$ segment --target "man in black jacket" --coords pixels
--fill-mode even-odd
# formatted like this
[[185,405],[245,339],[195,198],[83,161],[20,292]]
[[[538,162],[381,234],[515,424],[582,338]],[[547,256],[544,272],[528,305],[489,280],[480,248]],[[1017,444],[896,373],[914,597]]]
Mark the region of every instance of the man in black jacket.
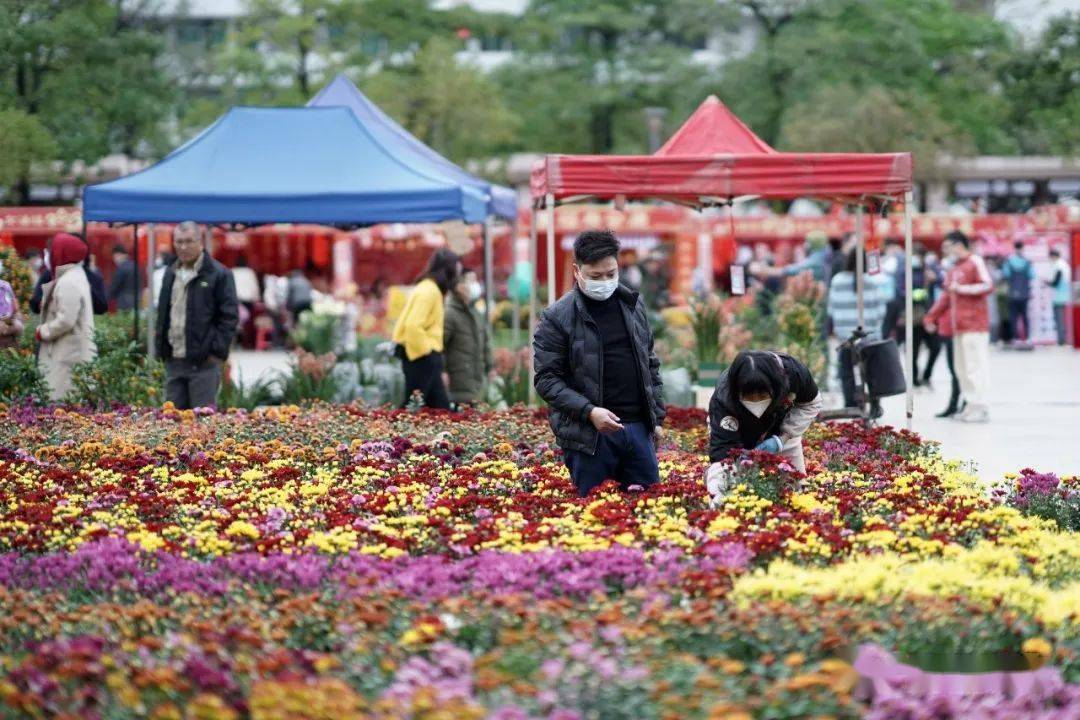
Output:
[[114,270],[109,289],[109,299],[115,302],[116,310],[121,311],[131,310],[135,307],[137,295],[137,268],[126,248],[120,245],[116,245],[113,250]]
[[584,496],[607,479],[616,479],[622,488],[651,485],[659,481],[655,444],[665,415],[659,367],[644,304],[638,294],[619,284],[617,257],[620,243],[611,231],[589,231],[579,235],[574,244],[576,286],[541,315],[533,342],[536,392],[550,405],[549,420],[579,495]]
[[159,355],[166,363],[166,399],[181,409],[215,406],[221,378],[221,366],[228,357],[235,334],[239,316],[237,298],[232,273],[204,252],[198,226],[190,221],[178,225],[174,231],[173,245],[176,259],[165,271],[158,305],[156,344]]

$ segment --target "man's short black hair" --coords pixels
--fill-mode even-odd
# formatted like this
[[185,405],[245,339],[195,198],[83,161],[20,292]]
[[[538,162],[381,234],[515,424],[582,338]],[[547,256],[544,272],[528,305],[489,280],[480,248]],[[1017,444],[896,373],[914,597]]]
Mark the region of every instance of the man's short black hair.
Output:
[[126,247],[117,243],[113,248],[112,252],[115,254],[119,254],[128,255],[130,254]]
[[1053,257],[1060,257],[1061,253],[1060,249],[1056,248],[1051,248],[1049,252],[1049,255]]
[[952,230],[944,237],[947,241],[960,244],[966,248],[970,248],[970,239],[962,232],[958,230]]
[[1016,241],[1014,244],[1014,249],[1018,251],[1024,250],[1023,249],[1025,244],[1021,241]]
[[617,257],[620,249],[619,241],[613,232],[609,230],[589,230],[578,235],[574,242],[574,258],[579,265],[594,263],[607,257]]

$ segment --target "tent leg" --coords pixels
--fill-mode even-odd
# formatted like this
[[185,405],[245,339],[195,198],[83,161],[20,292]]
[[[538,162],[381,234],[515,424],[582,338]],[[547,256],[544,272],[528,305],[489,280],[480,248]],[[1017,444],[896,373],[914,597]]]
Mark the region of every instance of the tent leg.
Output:
[[149,299],[147,306],[147,331],[146,335],[148,356],[152,359],[156,356],[155,340],[156,312],[157,299],[153,294],[153,281],[156,257],[156,247],[155,224],[151,223],[147,227],[147,234],[148,240],[147,245],[146,274]]
[[862,331],[864,325],[864,301],[865,243],[863,226],[864,208],[860,203],[856,209],[856,267],[855,272],[857,316],[857,328]]
[[548,280],[548,290],[547,307],[553,305],[557,298],[557,275],[555,267],[555,216],[556,206],[553,194],[546,195],[546,204],[548,211],[546,260]]
[[913,320],[913,280],[912,257],[913,248],[912,225],[912,212],[913,194],[910,190],[905,193],[904,205],[905,265],[905,354],[906,396],[906,428],[911,431],[913,425],[914,371]]
[[[535,334],[537,322],[538,306],[537,284],[539,279],[537,266],[538,262],[538,244],[537,217],[540,207],[538,203],[534,203],[530,215],[530,232],[529,251],[532,276],[530,286],[530,302],[529,333],[530,345]],[[529,406],[533,408],[536,404],[536,393],[534,385],[535,371],[534,362],[529,362]]]
[[141,291],[141,286],[139,268],[139,247],[138,236],[139,226],[136,222],[134,226],[133,239],[133,262],[135,269],[135,280],[133,288],[134,297],[133,310],[133,333],[132,338],[136,343],[139,338],[140,295]]
[[487,218],[482,226],[483,250],[483,273],[485,288],[485,308],[484,317],[490,343],[493,328],[492,323],[494,301],[493,272],[493,259],[492,236],[491,219]]

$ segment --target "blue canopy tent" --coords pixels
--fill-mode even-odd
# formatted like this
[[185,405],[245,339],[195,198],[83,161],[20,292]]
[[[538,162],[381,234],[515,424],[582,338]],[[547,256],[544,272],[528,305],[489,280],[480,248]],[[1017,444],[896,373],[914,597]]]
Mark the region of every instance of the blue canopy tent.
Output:
[[234,107],[197,137],[149,168],[119,179],[86,187],[84,194],[84,220],[89,221],[138,223],[193,221],[210,224],[218,223],[263,224],[279,222],[313,223],[328,225],[367,225],[385,222],[435,222],[452,219],[481,223],[487,215],[487,195],[474,187],[460,185],[411,166],[365,128],[353,112],[341,107],[305,108],[271,108]]
[[514,221],[517,217],[518,206],[516,192],[509,188],[495,185],[467,172],[444,157],[412,135],[372,102],[343,74],[340,74],[308,102],[308,107],[321,107],[340,106],[350,108],[361,124],[386,148],[413,168],[432,177],[438,177],[468,187],[474,188],[488,196],[488,211],[490,215]]
[[[140,223],[193,221],[205,224],[232,224],[309,223],[336,226],[359,226],[390,222],[439,222],[451,219],[480,224],[487,219],[490,194],[478,187],[449,180],[445,175],[412,166],[396,147],[384,143],[360,123],[356,113],[344,107],[280,108],[234,107],[200,134],[148,169],[111,181],[86,187],[83,198],[83,222]],[[490,278],[490,247],[485,242],[485,276]],[[136,282],[135,295],[142,293]],[[134,321],[138,326],[137,303]]]

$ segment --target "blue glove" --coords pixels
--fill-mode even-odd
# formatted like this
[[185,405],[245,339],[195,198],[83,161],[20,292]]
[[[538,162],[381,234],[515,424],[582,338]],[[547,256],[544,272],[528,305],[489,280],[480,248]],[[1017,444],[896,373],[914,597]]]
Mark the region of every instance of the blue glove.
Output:
[[777,454],[781,452],[783,444],[780,438],[774,435],[766,439],[756,446],[754,450],[759,450]]

